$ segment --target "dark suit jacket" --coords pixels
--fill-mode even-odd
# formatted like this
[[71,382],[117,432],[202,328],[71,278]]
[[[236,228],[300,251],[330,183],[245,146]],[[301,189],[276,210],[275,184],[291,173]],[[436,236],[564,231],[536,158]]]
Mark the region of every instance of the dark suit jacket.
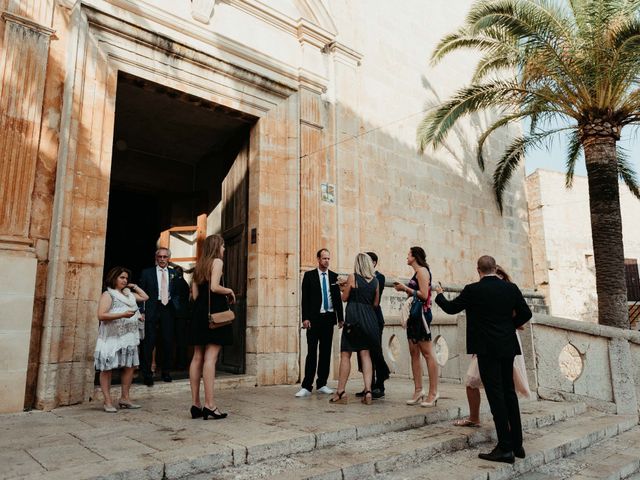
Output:
[[[301,304],[302,316],[302,320],[310,320],[312,323],[320,318],[320,310],[322,302],[322,293],[318,269],[313,269],[304,273],[302,284],[302,300]],[[328,282],[333,308],[336,318],[333,322],[334,324],[338,321],[342,323],[344,318],[343,311],[343,306],[339,288],[336,284],[338,275],[334,272],[328,269]]]
[[532,313],[519,289],[515,284],[506,282],[495,276],[485,276],[478,282],[466,285],[460,295],[451,301],[447,300],[443,294],[437,295],[435,301],[447,314],[456,314],[466,309],[467,323],[467,353],[501,358],[521,354],[515,331],[532,317]]
[[[158,302],[159,291],[160,287],[157,279],[156,266],[142,270],[140,278],[140,287],[149,295],[149,300],[144,303],[140,310],[150,320],[155,318]],[[169,305],[173,305],[175,312],[179,311],[181,306],[180,301],[180,294],[177,290],[177,281],[178,277],[175,271],[172,267],[168,267],[169,294],[170,298]]]
[[378,281],[379,294],[379,298],[381,299],[383,291],[385,287],[386,277],[382,274],[376,270],[375,275]]
[[376,270],[375,275],[378,281],[379,297],[379,305],[375,309],[376,314],[381,327],[385,326],[384,325],[384,319],[381,307],[380,305],[383,291],[385,286],[386,279],[384,275],[377,271]]

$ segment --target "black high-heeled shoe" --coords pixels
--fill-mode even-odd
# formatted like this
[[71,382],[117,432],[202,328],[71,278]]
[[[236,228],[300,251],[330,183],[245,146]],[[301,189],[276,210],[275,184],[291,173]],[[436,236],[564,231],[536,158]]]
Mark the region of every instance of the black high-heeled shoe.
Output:
[[194,405],[192,405],[190,411],[193,420],[201,417],[203,416],[203,411],[201,407],[198,407]]
[[208,409],[207,407],[203,407],[202,412],[202,414],[203,420],[207,420],[209,416],[213,417],[215,420],[222,419],[226,418],[228,414],[226,413],[222,413],[217,407],[212,410]]

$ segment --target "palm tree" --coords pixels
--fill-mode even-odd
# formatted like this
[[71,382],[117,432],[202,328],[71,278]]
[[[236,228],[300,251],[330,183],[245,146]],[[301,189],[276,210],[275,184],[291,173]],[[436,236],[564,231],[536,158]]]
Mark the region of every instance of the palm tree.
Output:
[[434,64],[453,51],[468,48],[481,52],[470,86],[461,89],[427,115],[418,129],[418,141],[421,152],[428,146],[439,147],[451,127],[465,115],[487,109],[499,112],[498,119],[484,131],[478,140],[477,161],[484,170],[483,146],[490,135],[503,127],[528,119],[531,125],[527,133],[514,139],[497,162],[493,176],[493,186],[498,206],[501,212],[503,192],[528,149],[542,146],[558,135],[569,135],[566,163],[566,185],[571,186],[576,161],[583,152],[588,176],[590,210],[598,299],[599,323],[624,328],[629,327],[618,182],[619,176],[639,199],[640,193],[634,171],[617,146],[623,127],[640,123],[640,0],[479,0],[472,7],[463,25],[458,31],[443,38],[431,56]]

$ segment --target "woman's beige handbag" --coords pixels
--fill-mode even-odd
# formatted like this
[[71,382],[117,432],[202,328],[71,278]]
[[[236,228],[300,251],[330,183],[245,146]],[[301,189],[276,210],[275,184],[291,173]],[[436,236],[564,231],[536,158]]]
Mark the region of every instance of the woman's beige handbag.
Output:
[[[222,327],[231,324],[235,318],[235,314],[230,308],[227,300],[227,309],[221,312],[209,313],[209,328],[214,329]],[[210,312],[211,292],[207,292],[209,293],[208,302],[209,306],[208,311]]]

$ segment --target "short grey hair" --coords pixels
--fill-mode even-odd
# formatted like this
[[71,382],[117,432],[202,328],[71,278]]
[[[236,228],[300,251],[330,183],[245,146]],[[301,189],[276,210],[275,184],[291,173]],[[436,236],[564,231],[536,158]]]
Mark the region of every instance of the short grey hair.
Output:
[[170,257],[172,256],[171,251],[169,248],[165,247],[158,247],[155,253],[156,257],[161,250],[167,251],[168,256]]

